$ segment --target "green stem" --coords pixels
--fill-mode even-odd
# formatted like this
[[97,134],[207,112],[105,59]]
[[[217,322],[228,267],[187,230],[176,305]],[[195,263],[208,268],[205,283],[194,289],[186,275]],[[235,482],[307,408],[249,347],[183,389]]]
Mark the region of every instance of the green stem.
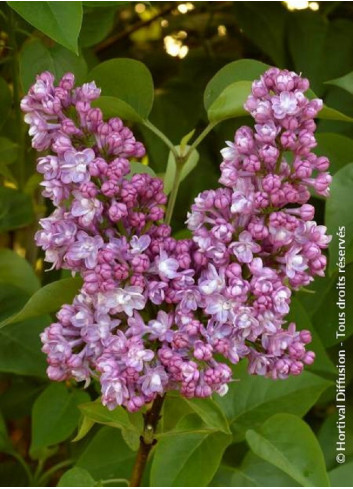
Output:
[[170,224],[174,210],[176,202],[178,192],[181,181],[181,176],[183,165],[185,164],[192,153],[203,140],[212,129],[216,126],[217,122],[211,122],[206,127],[195,140],[187,150],[186,154],[178,154],[176,150],[173,153],[175,158],[176,170],[174,181],[170,196],[168,200],[168,205],[167,207],[165,220],[166,224]]
[[41,474],[43,470],[44,465],[46,460],[46,458],[41,458],[38,462],[36,469],[34,473],[34,481],[36,481]]
[[45,485],[48,480],[51,476],[59,470],[63,468],[65,468],[73,464],[73,460],[69,459],[61,462],[53,466],[45,472],[39,477],[38,481],[36,481],[38,486],[42,486]]
[[166,213],[165,222],[169,225],[171,221],[175,206],[178,192],[181,181],[181,177],[182,167],[184,162],[184,158],[177,157],[175,161],[176,161],[176,171],[172,189],[168,202]]
[[129,481],[126,479],[122,478],[118,478],[116,479],[112,479],[102,480],[101,479],[100,484],[105,485],[105,484],[118,483],[123,483],[129,486]]
[[187,161],[193,150],[195,150],[197,147],[209,133],[218,123],[219,122],[210,122],[206,127],[195,140],[191,145],[188,150],[185,156],[185,161]]
[[148,120],[147,120],[142,123],[148,128],[163,141],[170,150],[176,159],[178,157],[178,153],[175,147],[168,137],[161,131],[152,123]]
[[14,451],[11,454],[21,465],[24,469],[28,478],[29,484],[31,486],[33,485],[34,479],[33,475],[29,466],[24,459],[19,453]]

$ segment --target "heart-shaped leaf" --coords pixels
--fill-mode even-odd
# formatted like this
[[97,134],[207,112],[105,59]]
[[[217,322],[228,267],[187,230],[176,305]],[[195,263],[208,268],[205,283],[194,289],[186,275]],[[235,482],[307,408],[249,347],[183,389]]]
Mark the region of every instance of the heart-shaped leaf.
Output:
[[146,120],[152,108],[154,93],[153,80],[150,72],[144,64],[136,60],[125,58],[116,58],[99,64],[88,74],[88,81],[94,80],[98,86],[102,89],[102,95],[119,99],[120,103],[115,100],[103,100],[103,105],[107,111],[109,103],[112,103],[121,115],[127,118],[131,117],[132,121],[136,121]]
[[8,4],[14,10],[30,24],[61,45],[78,54],[78,37],[80,32],[82,21],[82,4],[78,1],[63,1],[59,2],[55,1],[34,1],[30,2],[18,1],[20,2],[9,1]]
[[207,486],[212,479],[218,467],[225,449],[231,441],[231,437],[221,432],[209,430],[196,415],[192,414],[187,416],[180,421],[173,431],[167,433],[160,437],[156,447],[152,464],[150,481],[151,486],[166,487],[174,486],[178,487],[189,486]]
[[73,467],[63,474],[60,479],[58,483],[58,487],[92,487],[96,485],[96,482],[87,470],[79,467]]
[[252,81],[255,79],[260,77],[269,67],[269,65],[255,60],[247,59],[242,59],[229,63],[219,70],[207,84],[204,94],[204,105],[206,110],[208,111],[210,107],[227,87],[237,81]]
[[295,416],[287,414],[277,414],[267,420],[258,431],[248,430],[246,434],[246,439],[252,450],[256,455],[277,467],[297,482],[302,486],[311,487],[326,487],[330,485],[325,465],[324,457],[319,444],[313,433],[307,424],[299,418]]
[[209,120],[212,122],[219,122],[226,119],[249,115],[243,107],[246,101],[251,92],[252,81],[237,81],[227,86],[210,106],[207,111]]
[[246,430],[260,425],[269,417],[276,413],[282,412],[295,414],[301,416],[305,414],[315,403],[322,392],[330,386],[331,382],[309,372],[305,372],[297,377],[290,377],[284,381],[268,379],[258,376],[248,376],[246,362],[242,362],[233,369],[233,378],[237,381],[230,384],[228,393],[225,397],[215,396],[215,401],[223,411],[228,420],[232,431],[236,439],[243,439]]

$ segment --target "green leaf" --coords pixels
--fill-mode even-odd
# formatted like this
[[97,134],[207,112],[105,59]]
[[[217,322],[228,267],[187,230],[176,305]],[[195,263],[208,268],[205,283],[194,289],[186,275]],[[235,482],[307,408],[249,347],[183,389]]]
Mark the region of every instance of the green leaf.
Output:
[[33,406],[32,423],[32,438],[30,450],[33,457],[42,449],[59,443],[70,437],[78,424],[80,413],[77,406],[89,399],[89,395],[85,392],[78,390],[69,391],[63,383],[53,383],[47,387],[37,399]]
[[352,55],[353,35],[353,22],[348,18],[331,18],[328,23],[324,15],[320,15],[307,9],[300,12],[294,12],[289,15],[291,19],[287,26],[289,41],[289,49],[292,60],[296,72],[302,72],[304,76],[308,77],[313,87],[321,97],[326,91],[323,82],[340,77],[344,73],[353,69]]
[[[290,14],[283,4],[279,2],[256,3],[248,1],[246,2],[233,2],[232,7],[235,14],[236,22],[242,32],[247,36],[251,43],[257,46],[260,50],[271,58],[276,65],[284,67],[287,62],[286,44],[287,22],[287,18]],[[271,12],[270,16],[267,14]]]
[[115,478],[130,478],[130,477],[136,454],[126,445],[119,430],[109,427],[103,427],[97,433],[84,450],[77,461],[76,465],[87,470],[95,480]]
[[310,331],[312,335],[312,341],[308,346],[309,349],[315,352],[315,362],[308,368],[312,371],[320,373],[327,373],[335,375],[337,370],[335,366],[330,359],[320,338],[313,326],[310,318],[300,301],[295,297],[293,296],[290,307],[290,311],[286,319],[289,322],[294,321],[297,325],[298,329],[306,329]]
[[[7,83],[1,76],[0,78],[0,107],[1,113],[0,128],[3,126],[6,121],[10,111],[11,110],[12,98],[11,92]],[[2,151],[2,145],[0,142],[0,155]],[[1,140],[5,138],[0,138]],[[1,155],[0,157],[0,162],[1,160]]]
[[87,73],[87,66],[85,60],[81,55],[77,56],[62,46],[56,45],[51,48],[47,48],[39,39],[33,39],[24,44],[20,54],[20,73],[23,90],[26,91],[34,84],[36,75],[44,71],[51,71],[55,76],[58,81],[66,72],[73,72],[77,83],[81,83],[85,80]]
[[22,322],[10,327],[4,328],[0,331],[0,372],[4,372],[13,373],[19,375],[28,375],[46,378],[45,368],[46,364],[44,355],[41,351],[40,333],[49,322],[49,318],[39,318],[39,319]]
[[134,174],[147,174],[153,177],[156,177],[154,170],[150,167],[139,162],[134,161],[130,163],[130,173],[125,177],[130,180]]
[[[326,466],[329,469],[333,469],[337,467],[336,454],[337,456],[336,447],[336,443],[338,440],[338,428],[337,424],[338,418],[338,413],[335,411],[325,419],[318,433],[318,439],[325,458]],[[348,411],[347,415],[346,430],[346,440],[353,440],[353,431],[352,416]],[[346,458],[353,456],[353,443],[347,443],[345,453]]]
[[8,4],[14,10],[30,24],[42,32],[55,41],[77,54],[78,54],[78,46],[77,42],[81,27],[83,14],[81,2],[75,1],[61,1],[60,3],[55,1],[46,2],[42,1],[24,2],[19,2],[9,1]]
[[136,451],[139,449],[140,444],[140,440],[141,432],[143,431],[138,432],[137,430],[124,429],[124,427],[121,431],[122,436],[124,440],[127,445],[131,450]]
[[[14,373],[20,375],[31,375],[41,377],[46,377],[45,370],[45,358],[41,350],[41,344],[39,335],[51,319],[44,316],[33,321],[28,321],[22,322],[10,328],[3,328],[0,332],[0,372]],[[21,308],[28,298],[28,292],[10,283],[5,283],[0,288],[0,320],[12,314]],[[29,283],[33,277],[29,274],[27,275],[26,264],[23,268],[22,282],[28,277]],[[9,261],[8,265],[11,265],[12,252],[8,252]],[[14,263],[14,268],[22,262]],[[16,276],[17,269],[13,272]],[[31,274],[33,270],[29,267]],[[17,277],[9,276],[13,279]]]
[[[326,204],[325,223],[328,228],[328,234],[332,234],[332,240],[329,245],[329,253],[330,257],[329,266],[329,271],[332,273],[337,267],[337,263],[339,256],[340,245],[345,247],[345,262],[350,263],[353,259],[353,215],[352,211],[353,203],[353,195],[352,191],[353,181],[353,163],[350,163],[337,172],[333,177],[331,187],[331,195]],[[340,238],[337,234],[341,226],[345,226],[345,238]]]
[[[253,481],[255,486],[262,487],[296,487],[300,485],[287,474],[274,465],[262,459],[249,450],[242,462],[240,468],[242,474],[245,475],[248,480]],[[249,484],[250,488],[251,484]]]
[[89,432],[95,424],[95,422],[88,418],[84,416],[79,424],[77,434],[72,440],[72,442],[76,442],[82,440]]
[[173,237],[178,240],[181,239],[190,239],[192,238],[192,234],[190,230],[186,229],[181,229],[173,233]]
[[0,393],[0,402],[1,410],[5,418],[11,419],[12,420],[22,418],[26,416],[30,416],[33,403],[36,398],[43,389],[45,385],[40,381],[16,375],[11,378],[11,383],[1,395]]
[[[142,431],[143,423],[142,413],[136,413],[133,419],[138,418],[137,423],[133,423],[131,416],[124,408],[118,407],[111,411],[102,405],[100,398],[96,401],[81,405],[79,407],[84,416],[84,420],[90,421],[95,423],[102,424],[117,428],[122,430],[123,439],[132,450],[137,450],[139,446],[140,435]],[[88,430],[84,427],[80,429],[75,441],[82,438],[90,428],[88,423]]]
[[180,420],[182,418],[189,414],[193,414],[194,412],[192,408],[186,402],[185,398],[182,397],[179,392],[169,392],[164,401],[162,410],[162,414],[161,419],[158,425],[159,431],[162,433],[168,432],[174,429],[177,424]]
[[121,435],[123,439],[126,444],[131,450],[135,452],[139,449],[140,443],[140,439],[141,435],[139,432],[130,430],[122,429],[121,431]]
[[133,107],[124,101],[118,98],[111,96],[100,96],[98,100],[93,101],[92,106],[97,107],[101,109],[105,118],[118,117],[125,120],[142,123],[144,120]]
[[180,144],[180,148],[181,154],[184,154],[188,143],[193,137],[195,133],[195,131],[197,130],[193,129],[184,136],[183,137],[181,140]]
[[204,94],[204,105],[207,112],[211,106],[227,87],[237,81],[252,81],[255,79],[260,77],[270,66],[259,61],[248,59],[242,59],[227,64],[214,75],[207,85]]
[[[123,7],[130,6],[132,2],[128,1],[94,1],[86,0],[88,1],[83,1],[82,4],[84,7],[95,8],[104,8],[113,5],[117,7]],[[147,2],[140,2],[143,3],[149,3]]]
[[[164,192],[168,195],[171,191],[175,180],[176,172],[176,166],[175,157],[171,151],[169,154],[166,172],[164,178]],[[199,154],[197,150],[193,150],[192,152],[184,164],[182,168],[180,177],[180,181],[183,181],[196,166],[199,160]],[[175,146],[176,150],[179,152],[181,146]],[[188,150],[189,146],[186,146],[184,150],[185,154]]]
[[26,292],[31,295],[40,287],[40,283],[28,261],[18,255],[18,254],[11,250],[5,249],[0,249],[0,283],[4,283],[13,285]]
[[0,162],[0,175],[2,175],[7,181],[12,182],[16,185],[17,183],[17,181],[10,168],[5,164]]
[[[337,288],[338,274],[336,271],[331,277],[327,276],[316,280],[310,289],[318,291],[312,297],[313,301],[309,303],[308,299],[305,304],[307,311],[311,312],[312,323],[319,334],[322,342],[327,347],[332,346],[342,341],[342,337],[336,336],[338,325],[338,307],[336,306],[337,298]],[[347,338],[353,334],[353,302],[347,299],[345,310],[346,315],[345,336]],[[345,274],[345,286],[348,291],[353,287],[353,262],[347,266]],[[301,294],[300,300],[303,301],[303,294]]]
[[285,414],[277,414],[268,419],[258,431],[248,430],[246,434],[247,442],[254,453],[261,458],[274,465],[291,477],[301,485],[308,487],[326,487],[330,485],[326,471],[324,458],[318,442],[313,433],[307,424],[296,416]]
[[310,11],[306,12],[292,12],[287,26],[288,30],[288,40],[290,53],[297,73],[302,72],[304,76],[308,77],[313,88],[321,95],[321,84],[324,77],[323,70],[327,67],[323,65],[324,49],[329,23],[325,21],[324,17],[313,12]]
[[339,78],[338,78],[331,80],[325,82],[325,84],[336,86],[345,90],[351,94],[353,94],[353,71],[349,73]]
[[16,160],[18,152],[18,144],[5,137],[0,137],[0,162],[6,164],[10,164],[14,162]]
[[258,485],[255,480],[250,477],[240,469],[224,465],[221,465],[216,473],[211,485],[213,487],[257,487]]
[[28,298],[28,293],[22,289],[17,286],[10,283],[3,283],[0,288],[0,319],[6,318],[14,312],[21,308]]
[[54,72],[57,80],[61,77],[68,72],[74,73],[75,77],[76,85],[84,82],[88,72],[87,64],[83,55],[75,55],[69,50],[64,47],[56,45],[49,49],[49,54],[53,60],[54,68]]
[[329,476],[332,487],[352,487],[353,460],[342,464],[329,472]]
[[318,119],[332,120],[336,121],[353,122],[353,118],[333,108],[324,105],[322,109],[318,114]]
[[10,324],[51,313],[56,312],[64,303],[71,303],[73,299],[78,292],[82,284],[82,278],[67,278],[50,283],[35,292],[32,296],[20,311],[0,322],[0,328]]
[[[5,177],[6,180],[16,183],[16,180],[12,172],[8,166],[14,162],[17,158],[18,152],[18,144],[5,137],[0,137],[0,174]],[[1,84],[0,82],[0,100],[1,98]],[[1,107],[1,99],[0,101],[0,109]],[[5,122],[5,117],[2,122]],[[0,127],[1,123],[0,121]]]
[[210,398],[199,399],[195,398],[193,399],[189,399],[185,398],[186,403],[190,406],[195,413],[199,415],[208,428],[218,430],[225,433],[230,434],[230,430],[228,422],[224,414],[218,405]]
[[79,467],[73,467],[63,474],[60,479],[57,486],[60,487],[92,487],[96,485],[96,481],[95,481],[87,470]]
[[45,71],[55,72],[54,63],[49,50],[39,39],[35,39],[25,42],[20,52],[19,59],[20,74],[23,91],[26,92],[35,82],[36,75]]
[[237,81],[227,86],[212,104],[207,111],[209,120],[212,122],[218,122],[230,118],[241,117],[248,114],[244,108],[244,105],[251,92],[252,81]]
[[153,82],[151,74],[144,64],[136,60],[125,58],[117,58],[98,64],[88,75],[88,80],[95,80],[97,86],[102,89],[102,95],[115,97],[129,105],[142,119],[146,120],[152,108],[154,93]]
[[300,486],[295,481],[282,471],[273,465],[258,457],[250,451],[248,451],[240,467],[232,467],[221,465],[212,482],[212,485],[220,487],[293,487]]
[[186,486],[207,486],[212,479],[218,467],[224,452],[231,440],[230,436],[220,432],[210,431],[204,426],[200,430],[200,423],[194,423],[195,417],[192,415],[184,418],[180,421],[174,430],[162,436],[157,443],[151,468],[150,485],[153,486],[181,487]]
[[79,38],[79,44],[83,47],[88,47],[93,46],[104,40],[113,28],[116,10],[116,7],[112,7],[108,3],[108,7],[99,9],[98,11],[94,8],[90,8],[90,1],[86,10],[85,8],[82,26]]
[[103,424],[114,427],[119,428],[126,428],[131,430],[135,430],[135,426],[131,422],[127,411],[123,407],[118,407],[111,411],[101,404],[101,400],[99,398],[97,401],[86,403],[79,406],[80,411],[84,414],[84,416],[90,419],[96,423]]
[[[317,116],[318,119],[327,120],[341,121],[348,122],[353,122],[353,118],[335,109],[324,104],[322,108],[319,112]],[[311,89],[310,89],[305,92],[305,94],[310,100],[316,98],[317,98],[317,96],[315,92]]]
[[275,413],[281,412],[295,414],[302,417],[315,403],[322,392],[332,383],[306,371],[298,377],[290,377],[284,381],[268,379],[263,377],[248,375],[246,362],[241,362],[233,369],[233,377],[236,381],[230,384],[228,394],[223,397],[216,397],[215,401],[223,411],[228,420],[236,439],[242,439],[246,430],[258,426]]
[[[190,130],[198,124],[202,107],[202,103],[200,99],[200,89],[188,80],[175,79],[171,81],[161,90],[156,91],[152,109],[147,123],[140,125],[139,129],[141,130],[149,159],[153,168],[159,173],[165,172],[165,163],[168,158],[169,150],[167,146],[149,127],[149,120],[156,127],[160,129],[171,141],[176,142],[180,141]],[[171,123],[171,121],[178,121],[178,124]]]
[[4,232],[20,228],[32,223],[34,219],[34,215],[32,202],[28,195],[14,189],[6,187],[0,187],[0,232]]
[[41,182],[43,177],[41,174],[37,173],[33,173],[27,180],[23,189],[24,193],[31,197],[35,195],[38,190],[38,186]]
[[330,161],[330,173],[334,174],[348,163],[352,162],[353,158],[353,139],[341,134],[329,133],[320,133],[322,132],[316,134],[317,145],[314,151],[318,156],[326,156]]

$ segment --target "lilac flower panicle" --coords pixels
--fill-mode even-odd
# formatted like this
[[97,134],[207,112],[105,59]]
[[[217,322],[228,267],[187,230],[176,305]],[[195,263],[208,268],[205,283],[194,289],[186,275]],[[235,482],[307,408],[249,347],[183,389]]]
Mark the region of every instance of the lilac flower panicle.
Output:
[[292,292],[325,273],[326,258],[322,251],[330,241],[325,228],[314,221],[314,209],[308,202],[311,191],[327,197],[329,188],[328,160],[311,152],[315,144],[315,118],[322,105],[320,100],[308,100],[304,94],[310,84],[293,72],[271,68],[255,83],[245,106],[255,121],[254,129],[241,127],[222,152],[220,188],[203,192],[196,198],[186,221],[193,239],[176,240],[171,235],[171,228],[163,223],[166,199],[162,181],[147,174],[130,175],[130,160],[144,156],[144,147],[118,117],[105,121],[100,110],[90,105],[101,94],[94,82],[75,88],[73,75],[68,73],[54,86],[54,76],[47,72],[40,74],[21,103],[34,148],[44,153],[38,160],[37,169],[43,176],[43,195],[52,201],[55,209],[51,215],[40,220],[41,229],[35,235],[36,242],[45,252],[45,260],[55,268],[65,268],[83,276],[83,286],[71,305],[64,305],[57,315],[57,321],[46,328],[41,337],[48,362],[48,377],[60,381],[71,378],[88,384],[93,377],[100,381],[103,404],[112,410],[119,404],[133,412],[170,389],[178,389],[184,397],[208,397],[214,392],[225,395],[233,374],[227,362],[237,364],[243,357],[248,359],[249,373],[279,379],[298,374],[314,361],[315,353],[305,350],[312,337],[308,331],[297,331],[294,323],[285,326],[285,317],[289,312]]
[[[327,158],[315,156],[311,149],[316,146],[314,118],[322,107],[321,99],[308,100],[304,93],[309,87],[309,82],[292,72],[271,67],[260,79],[255,81],[245,107],[255,120],[254,129],[242,127],[237,130],[233,141],[227,141],[227,147],[222,150],[220,188],[202,193],[196,198],[187,221],[197,248],[194,256],[202,269],[208,266],[210,278],[202,271],[198,283],[201,296],[199,307],[207,318],[206,327],[209,344],[233,363],[244,357],[248,357],[250,373],[278,379],[300,374],[305,364],[310,365],[314,359],[314,353],[306,350],[304,346],[312,341],[309,331],[297,332],[294,322],[285,328],[285,316],[289,313],[292,291],[311,283],[315,276],[323,276],[326,265],[326,256],[322,253],[330,241],[324,226],[318,226],[314,220],[314,207],[307,203],[312,191],[324,197],[328,195],[331,178],[327,171],[329,164]],[[225,278],[219,287],[211,286],[216,269]],[[222,225],[224,234],[218,233]],[[291,159],[285,156],[290,151]]]

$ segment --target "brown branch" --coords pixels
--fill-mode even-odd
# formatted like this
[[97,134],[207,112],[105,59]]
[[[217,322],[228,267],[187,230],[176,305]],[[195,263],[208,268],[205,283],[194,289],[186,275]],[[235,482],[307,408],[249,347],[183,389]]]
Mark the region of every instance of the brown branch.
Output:
[[153,403],[151,408],[144,416],[144,432],[140,439],[140,444],[132,472],[130,483],[130,487],[140,487],[141,482],[148,458],[150,452],[152,448],[157,442],[154,436],[156,431],[160,415],[164,400],[164,396],[157,396]]
[[145,20],[141,20],[130,26],[121,32],[114,34],[106,39],[98,45],[95,49],[95,53],[98,53],[106,49],[117,42],[122,40],[131,35],[132,33],[137,31],[142,28],[146,27],[158,19],[168,14],[178,6],[172,3],[172,5],[169,5],[163,9],[157,14],[153,17],[149,19]]

